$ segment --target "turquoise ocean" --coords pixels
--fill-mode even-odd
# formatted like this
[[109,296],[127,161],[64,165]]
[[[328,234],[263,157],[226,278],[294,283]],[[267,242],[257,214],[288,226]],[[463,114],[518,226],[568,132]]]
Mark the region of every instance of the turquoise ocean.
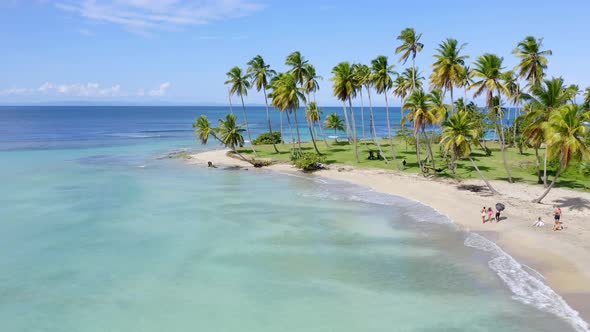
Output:
[[[76,331],[423,331],[588,331],[588,326],[560,296],[544,284],[540,274],[521,264],[480,235],[459,230],[445,215],[417,202],[318,177],[292,176],[261,170],[209,169],[162,157],[179,150],[201,151],[219,146],[201,146],[193,137],[191,123],[202,113],[215,120],[229,111],[222,107],[0,107],[0,331]],[[266,131],[264,108],[248,108],[254,134]],[[273,125],[278,128],[281,120],[273,113]]]

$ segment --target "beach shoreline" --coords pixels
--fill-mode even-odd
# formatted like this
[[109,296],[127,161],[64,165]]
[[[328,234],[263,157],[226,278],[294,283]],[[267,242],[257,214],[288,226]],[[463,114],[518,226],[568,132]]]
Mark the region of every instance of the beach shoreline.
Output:
[[[446,179],[426,178],[416,174],[409,174],[391,170],[359,168],[347,165],[330,165],[329,169],[319,171],[306,176],[342,181],[369,188],[378,192],[394,195],[417,201],[434,209],[447,217],[466,231],[479,234],[494,242],[503,250],[527,268],[537,271],[543,276],[543,282],[557,292],[586,322],[590,321],[590,229],[583,219],[590,216],[590,194],[559,188],[552,190],[542,205],[531,202],[544,188],[525,184],[514,184],[498,181],[492,181],[494,186],[504,195],[492,197],[479,180],[454,181]],[[209,162],[218,167],[241,167],[247,169],[255,169],[249,163],[228,155],[226,149],[191,154],[189,163],[204,166]],[[497,201],[506,204],[505,218],[499,222],[482,224],[479,212],[483,206],[494,206]],[[552,204],[559,204],[562,208],[565,231],[552,232]],[[263,168],[274,171],[291,174],[304,174],[289,164],[279,163]],[[539,215],[547,223],[543,228],[530,227]]]

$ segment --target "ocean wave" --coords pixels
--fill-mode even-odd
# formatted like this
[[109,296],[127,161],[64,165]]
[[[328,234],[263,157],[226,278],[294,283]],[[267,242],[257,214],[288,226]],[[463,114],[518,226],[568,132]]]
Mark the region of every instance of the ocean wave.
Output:
[[478,234],[474,233],[469,233],[464,242],[465,246],[473,248],[490,253],[494,256],[488,263],[489,267],[500,277],[513,293],[513,299],[525,304],[533,306],[543,311],[554,314],[570,323],[575,330],[581,332],[586,332],[590,331],[590,327],[579,315],[579,313],[570,307],[563,298],[541,280],[526,272],[523,265],[519,263],[493,242]]
[[144,138],[157,138],[168,137],[158,134],[145,134],[139,133],[111,133],[109,134],[104,134],[107,136],[123,138],[141,139]]

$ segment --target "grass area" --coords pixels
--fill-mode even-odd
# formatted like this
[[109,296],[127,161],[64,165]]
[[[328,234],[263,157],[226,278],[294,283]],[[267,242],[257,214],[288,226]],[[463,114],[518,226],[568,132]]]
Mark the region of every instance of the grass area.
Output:
[[[356,163],[353,145],[343,141],[338,142],[330,141],[327,148],[323,141],[318,141],[317,146],[326,157],[326,164],[344,164],[364,168],[398,169],[392,162],[389,166],[382,160],[368,160],[369,150],[378,151],[375,144],[368,141],[359,143],[359,156],[360,162]],[[507,148],[506,153],[513,179],[518,183],[537,184],[538,179],[536,171],[534,150],[530,149],[520,154],[517,148]],[[473,149],[472,156],[482,173],[489,179],[507,181],[507,176],[504,167],[499,144],[495,142],[487,142],[487,147],[491,149],[492,155],[488,156],[479,148]],[[436,176],[458,179],[479,179],[478,175],[468,159],[459,160],[455,175],[448,168],[438,144],[433,144],[436,168],[441,172],[430,171],[430,175],[436,172]],[[590,191],[590,177],[579,173],[577,162],[572,162],[567,171],[563,172],[555,186],[585,191]],[[403,158],[407,161],[407,167],[402,171],[410,173],[420,173],[418,166],[414,145],[399,137],[394,139],[394,146],[396,150],[397,160],[400,165]],[[270,158],[277,161],[289,161],[292,144],[278,144],[279,154],[275,153],[272,145],[257,145],[256,149],[261,158]],[[386,156],[390,159],[391,153],[387,139],[379,142]],[[548,163],[548,182],[552,179],[557,167],[556,163]],[[306,142],[301,144],[303,152],[314,152],[311,142]],[[427,149],[424,143],[421,147],[421,159],[427,158]],[[238,152],[252,156],[252,150],[246,148],[241,148]],[[539,154],[542,160],[544,151],[540,149]]]

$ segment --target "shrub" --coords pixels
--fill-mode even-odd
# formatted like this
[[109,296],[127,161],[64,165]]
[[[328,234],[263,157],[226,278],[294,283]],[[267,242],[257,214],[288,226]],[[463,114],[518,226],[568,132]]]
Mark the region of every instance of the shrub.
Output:
[[279,132],[267,132],[261,134],[251,142],[255,145],[273,144],[272,143],[278,144],[282,142],[281,133]]
[[308,152],[302,154],[299,158],[294,161],[296,167],[305,171],[312,171],[317,170],[322,168],[321,164],[325,163],[327,157],[317,154]]
[[580,173],[581,173],[584,175],[590,176],[590,162],[586,161],[582,162],[581,162],[579,166]]

